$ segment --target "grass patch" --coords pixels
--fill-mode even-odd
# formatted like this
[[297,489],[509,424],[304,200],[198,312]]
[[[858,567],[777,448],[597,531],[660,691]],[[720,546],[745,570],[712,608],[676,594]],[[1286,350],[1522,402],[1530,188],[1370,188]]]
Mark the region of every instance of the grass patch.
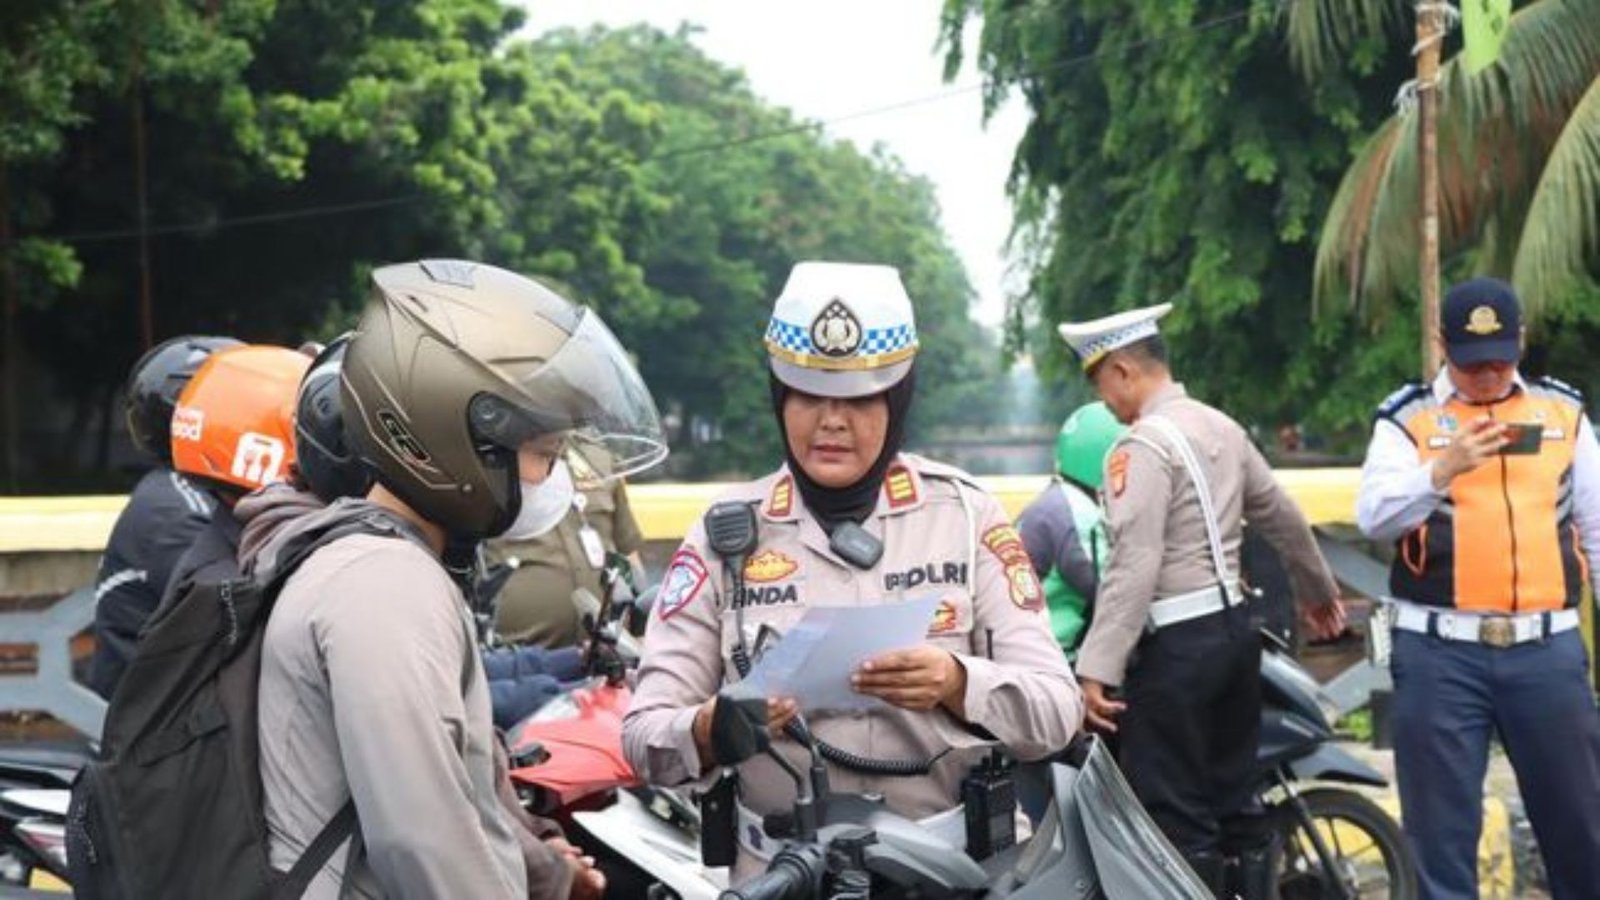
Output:
[[1373,730],[1372,711],[1366,707],[1353,711],[1336,722],[1334,728],[1335,732],[1344,738],[1365,743],[1370,743],[1373,736]]

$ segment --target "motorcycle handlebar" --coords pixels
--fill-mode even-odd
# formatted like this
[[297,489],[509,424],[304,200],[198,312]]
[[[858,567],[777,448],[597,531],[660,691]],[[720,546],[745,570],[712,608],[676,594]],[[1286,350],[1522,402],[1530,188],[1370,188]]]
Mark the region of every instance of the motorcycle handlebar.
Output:
[[822,860],[819,853],[813,847],[788,847],[778,853],[765,873],[741,884],[727,889],[719,895],[719,900],[810,900],[817,892]]

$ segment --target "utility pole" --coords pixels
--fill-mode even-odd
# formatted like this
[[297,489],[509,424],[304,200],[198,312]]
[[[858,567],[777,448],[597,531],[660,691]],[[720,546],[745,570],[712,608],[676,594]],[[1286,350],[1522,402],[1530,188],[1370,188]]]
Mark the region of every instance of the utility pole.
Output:
[[0,159],[0,290],[3,294],[4,335],[2,339],[4,352],[3,377],[4,412],[0,424],[4,426],[3,453],[5,464],[5,483],[9,493],[19,492],[20,455],[20,439],[18,433],[21,418],[17,413],[17,382],[20,376],[20,341],[18,337],[19,324],[20,289],[15,267],[14,242],[10,218],[8,183],[9,172],[4,162]]
[[138,222],[138,252],[139,274],[138,318],[141,353],[151,348],[154,342],[153,302],[151,284],[150,246],[148,206],[148,151],[142,78],[143,58],[142,35],[135,33],[132,66],[130,78],[131,119],[135,173],[135,193]]
[[1447,26],[1448,4],[1439,0],[1418,0],[1416,8],[1416,94],[1418,102],[1418,151],[1421,180],[1419,276],[1423,380],[1426,384],[1436,375],[1441,363],[1436,336],[1438,330],[1440,294],[1437,131],[1440,57]]

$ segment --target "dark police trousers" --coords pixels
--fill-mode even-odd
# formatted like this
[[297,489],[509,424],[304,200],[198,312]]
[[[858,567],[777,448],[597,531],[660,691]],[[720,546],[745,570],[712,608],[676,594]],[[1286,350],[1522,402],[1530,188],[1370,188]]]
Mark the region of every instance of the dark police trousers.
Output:
[[1122,692],[1128,706],[1118,719],[1119,763],[1136,795],[1164,834],[1207,882],[1217,883],[1208,868],[1220,872],[1223,857],[1263,846],[1270,838],[1254,788],[1261,713],[1260,661],[1261,641],[1245,604],[1165,628],[1141,638]]
[[1393,707],[1396,763],[1405,831],[1417,858],[1420,892],[1424,900],[1473,900],[1478,897],[1477,864],[1484,784],[1491,733],[1497,733],[1515,769],[1518,785],[1544,860],[1554,900],[1600,897],[1600,717],[1589,682],[1586,654],[1577,630],[1501,649],[1396,629],[1393,633],[1392,672],[1395,688]]

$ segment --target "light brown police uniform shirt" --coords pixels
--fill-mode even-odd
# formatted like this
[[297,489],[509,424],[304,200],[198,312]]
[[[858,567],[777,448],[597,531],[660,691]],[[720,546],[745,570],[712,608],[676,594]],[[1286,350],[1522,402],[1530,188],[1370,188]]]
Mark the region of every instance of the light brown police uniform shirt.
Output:
[[513,557],[520,562],[503,589],[499,599],[496,630],[503,639],[515,643],[530,643],[552,648],[576,645],[582,637],[577,611],[571,598],[575,589],[582,587],[601,599],[600,574],[604,564],[595,565],[582,535],[584,527],[591,529],[601,548],[627,555],[639,550],[643,536],[632,513],[624,482],[620,478],[597,488],[580,491],[581,510],[577,502],[555,529],[530,541],[492,541],[489,546],[490,559],[497,563]]
[[1098,591],[1094,618],[1075,666],[1079,675],[1111,686],[1123,683],[1130,653],[1144,633],[1151,603],[1218,584],[1198,492],[1170,439],[1146,419],[1153,414],[1167,419],[1188,439],[1209,483],[1230,578],[1238,582],[1242,522],[1248,520],[1283,557],[1296,597],[1304,602],[1327,603],[1339,597],[1338,588],[1302,513],[1272,475],[1271,468],[1240,425],[1227,415],[1188,396],[1181,384],[1173,383],[1148,400],[1136,421],[1114,446],[1106,461],[1104,490],[1111,553]]
[[[737,641],[735,603],[744,603],[746,640],[753,651],[764,627],[780,634],[800,620],[810,606],[873,605],[937,593],[940,603],[925,640],[952,652],[966,669],[965,724],[943,709],[916,713],[885,704],[869,711],[815,716],[808,723],[820,739],[857,755],[893,759],[929,758],[953,747],[924,778],[868,777],[829,765],[832,788],[844,792],[881,791],[890,810],[917,819],[957,806],[959,781],[983,754],[985,731],[1022,759],[1037,759],[1063,748],[1081,723],[1082,696],[1048,628],[1041,589],[1020,540],[1000,505],[959,470],[903,453],[888,470],[878,506],[862,527],[884,542],[883,556],[871,570],[856,569],[833,553],[821,524],[807,511],[787,469],[732,490],[721,499],[758,503],[759,544],[745,568],[746,595],[737,598],[721,558],[709,551],[703,525],[698,522],[674,557],[650,622],[636,690],[624,723],[623,746],[634,769],[655,784],[677,785],[701,777],[702,764],[690,731],[697,706],[738,677],[731,655]],[[792,808],[794,784],[769,758],[759,756],[740,765],[742,803],[760,815]],[[773,745],[803,770],[810,757],[793,741],[781,736]]]

